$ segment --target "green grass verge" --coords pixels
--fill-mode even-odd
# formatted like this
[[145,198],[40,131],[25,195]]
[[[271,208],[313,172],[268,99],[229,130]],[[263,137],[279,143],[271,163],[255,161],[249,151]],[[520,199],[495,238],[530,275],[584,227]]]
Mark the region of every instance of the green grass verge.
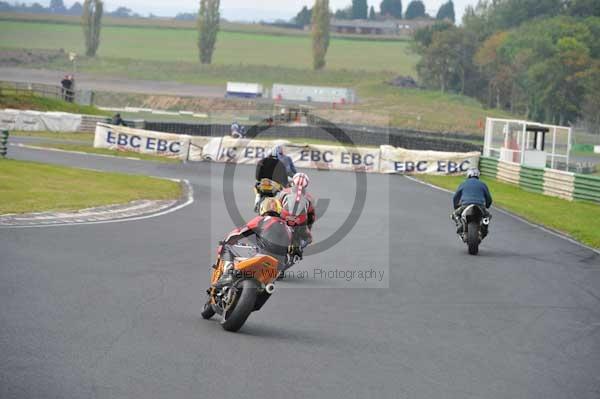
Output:
[[21,137],[46,138],[50,139],[69,140],[86,141],[92,144],[94,140],[94,134],[92,133],[79,132],[67,133],[54,132],[44,131],[10,131],[10,136]]
[[35,146],[40,147],[58,149],[68,151],[74,151],[87,153],[91,154],[108,155],[120,157],[134,158],[142,160],[146,160],[167,163],[180,163],[180,159],[175,159],[146,154],[130,151],[120,151],[101,148],[96,148],[91,145],[69,144],[47,143],[36,143]]
[[28,110],[63,112],[90,115],[110,116],[110,113],[98,109],[92,106],[84,106],[56,99],[43,97],[32,94],[18,94],[10,91],[2,90],[0,93],[0,109],[6,108]]
[[[600,248],[600,205],[585,201],[570,201],[525,191],[516,186],[491,179],[481,179],[488,184],[494,200],[495,205],[514,213],[534,223],[543,225],[566,234],[583,243],[596,248]],[[464,179],[463,177],[433,176],[417,176],[422,180],[446,189],[455,190]]]
[[75,210],[104,205],[125,203],[135,200],[146,199],[161,200],[178,198],[181,194],[181,189],[178,183],[170,181],[142,176],[128,175],[116,173],[108,173],[37,163],[4,159],[0,159],[0,214],[48,211],[59,211]]

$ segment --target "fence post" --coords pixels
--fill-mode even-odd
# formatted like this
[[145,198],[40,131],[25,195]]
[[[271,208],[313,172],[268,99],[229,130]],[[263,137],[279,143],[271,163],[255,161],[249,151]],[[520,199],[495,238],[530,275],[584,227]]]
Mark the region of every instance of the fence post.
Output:
[[8,140],[9,134],[8,130],[2,130],[1,134],[0,135],[0,155],[1,157],[5,157],[7,153],[8,147]]

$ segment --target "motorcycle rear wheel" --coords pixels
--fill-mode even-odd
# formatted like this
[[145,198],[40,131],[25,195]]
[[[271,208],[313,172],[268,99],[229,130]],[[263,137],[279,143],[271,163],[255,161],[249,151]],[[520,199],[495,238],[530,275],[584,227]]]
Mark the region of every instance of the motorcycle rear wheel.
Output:
[[239,330],[243,326],[247,319],[254,309],[258,291],[258,284],[253,280],[244,280],[237,289],[237,298],[234,299],[233,309],[228,310],[223,316],[221,323],[222,328],[228,331],[235,332]]
[[470,255],[477,255],[479,248],[479,223],[475,222],[469,222],[467,229],[467,239],[468,251]]

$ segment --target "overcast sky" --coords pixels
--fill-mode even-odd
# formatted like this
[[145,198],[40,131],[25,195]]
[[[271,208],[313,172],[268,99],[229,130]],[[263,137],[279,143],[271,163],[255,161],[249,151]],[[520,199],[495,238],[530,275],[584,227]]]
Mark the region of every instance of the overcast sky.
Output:
[[[261,19],[291,19],[304,5],[311,6],[315,0],[221,0],[221,8],[223,17],[233,20],[257,21]],[[105,8],[111,11],[120,6],[127,7],[143,15],[151,13],[161,16],[173,16],[180,12],[196,12],[200,1],[178,0],[104,0]],[[440,5],[447,0],[423,0],[428,13],[434,16]],[[459,22],[465,6],[469,4],[475,4],[477,0],[454,0],[457,18]],[[334,10],[350,5],[353,0],[330,0],[330,7]],[[374,5],[378,12],[381,0],[368,0],[369,6]],[[63,0],[68,7],[77,0]],[[403,0],[405,10],[409,0]],[[37,2],[48,4],[50,0],[42,1]]]

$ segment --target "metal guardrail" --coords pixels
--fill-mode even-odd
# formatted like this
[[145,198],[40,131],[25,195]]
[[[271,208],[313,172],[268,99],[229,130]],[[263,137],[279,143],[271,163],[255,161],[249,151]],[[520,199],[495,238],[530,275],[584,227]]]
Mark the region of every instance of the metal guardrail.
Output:
[[18,82],[0,81],[0,95],[5,94],[28,95],[34,95],[77,103],[81,105],[91,105],[93,102],[93,92],[90,90],[76,90],[66,89],[61,86],[26,82]]

